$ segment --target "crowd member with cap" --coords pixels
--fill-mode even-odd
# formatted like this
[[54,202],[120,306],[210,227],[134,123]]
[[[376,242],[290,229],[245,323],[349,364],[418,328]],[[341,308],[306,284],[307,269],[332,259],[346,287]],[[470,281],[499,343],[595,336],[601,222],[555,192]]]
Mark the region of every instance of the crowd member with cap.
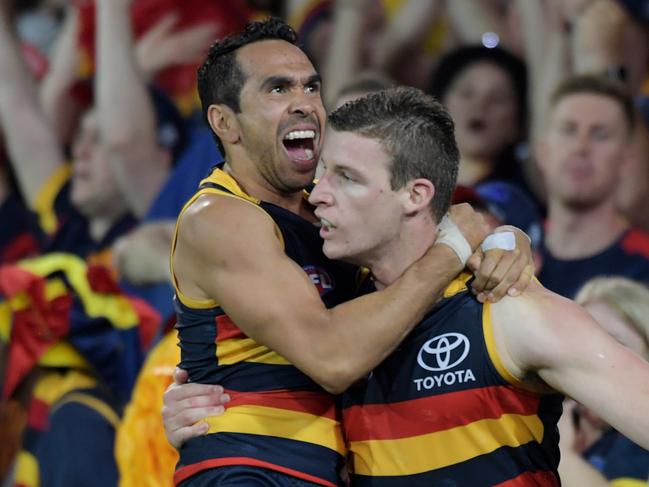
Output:
[[[619,432],[594,412],[586,407],[573,401],[567,401],[560,425],[561,462],[559,466],[562,482],[567,487],[589,486],[643,487],[649,474],[649,452]],[[649,360],[649,287],[625,278],[600,277],[588,281],[578,292],[575,301],[583,306],[606,332],[645,360]]]
[[616,203],[616,195],[622,175],[631,157],[631,143],[635,119],[635,109],[629,93],[620,82],[598,75],[579,75],[565,79],[557,88],[552,98],[546,130],[539,144],[536,157],[545,183],[548,213],[542,258],[543,264],[539,278],[549,289],[572,299],[581,285],[595,276],[608,275],[624,276],[642,282],[649,282],[649,235],[633,227],[621,216]]

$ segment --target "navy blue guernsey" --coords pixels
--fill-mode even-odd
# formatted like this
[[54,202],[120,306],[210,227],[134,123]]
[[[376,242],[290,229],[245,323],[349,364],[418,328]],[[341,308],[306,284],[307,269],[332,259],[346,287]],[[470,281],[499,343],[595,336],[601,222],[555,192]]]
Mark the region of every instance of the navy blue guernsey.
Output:
[[557,421],[561,413],[561,397],[557,395],[542,395],[528,390],[505,369],[496,352],[488,304],[483,307],[465,287],[469,276],[464,274],[447,288],[444,298],[409,335],[395,351],[362,382],[349,389],[343,396],[343,427],[351,457],[350,467],[352,486],[410,487],[415,486],[528,486],[532,485],[559,486],[557,469],[559,459]]
[[[333,396],[327,393],[311,379],[274,351],[246,336],[215,301],[196,301],[183,295],[176,286],[175,302],[181,351],[181,367],[187,370],[191,382],[221,384],[233,398],[222,416],[207,418],[210,428],[207,435],[190,440],[180,449],[180,458],[175,477],[176,484],[209,468],[232,465],[256,466],[274,470],[325,486],[336,486],[339,481],[338,474],[346,452]],[[214,194],[242,199],[258,206],[274,221],[286,255],[303,268],[319,291],[326,306],[331,307],[352,298],[356,292],[356,268],[329,260],[324,256],[318,230],[312,223],[293,213],[275,205],[254,199],[244,193],[231,176],[217,168],[202,183],[196,196],[186,205],[185,209],[201,194]]]

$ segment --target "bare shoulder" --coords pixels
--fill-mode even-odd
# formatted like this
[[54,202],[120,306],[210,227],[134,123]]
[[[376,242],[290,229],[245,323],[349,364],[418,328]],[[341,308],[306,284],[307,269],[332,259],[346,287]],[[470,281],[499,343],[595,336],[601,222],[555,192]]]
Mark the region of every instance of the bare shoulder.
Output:
[[537,282],[533,282],[519,297],[506,297],[499,302],[491,305],[491,309],[494,332],[499,349],[504,348],[512,362],[511,367],[521,375],[544,367],[553,362],[565,352],[569,352],[595,324],[585,310],[575,303],[545,288]]

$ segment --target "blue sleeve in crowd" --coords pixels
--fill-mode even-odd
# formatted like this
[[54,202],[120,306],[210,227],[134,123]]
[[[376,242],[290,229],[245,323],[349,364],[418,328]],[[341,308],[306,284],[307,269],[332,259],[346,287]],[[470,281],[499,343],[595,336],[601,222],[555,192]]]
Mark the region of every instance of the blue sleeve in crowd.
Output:
[[153,221],[169,219],[176,219],[186,201],[194,194],[200,181],[208,174],[211,167],[223,160],[218,150],[211,130],[206,127],[200,127],[193,130],[189,143],[160,193],[152,205],[144,221]]

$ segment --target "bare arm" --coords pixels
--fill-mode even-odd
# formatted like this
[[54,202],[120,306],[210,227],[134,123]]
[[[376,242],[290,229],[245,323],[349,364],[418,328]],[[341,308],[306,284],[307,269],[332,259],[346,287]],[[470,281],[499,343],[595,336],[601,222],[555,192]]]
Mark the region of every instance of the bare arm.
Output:
[[79,58],[79,49],[77,45],[77,39],[79,23],[78,11],[75,7],[69,6],[66,11],[65,21],[57,40],[48,72],[42,81],[40,91],[41,104],[45,113],[60,141],[67,144],[72,142],[76,125],[82,109],[81,104],[70,94],[70,89],[77,77]]
[[155,115],[151,99],[135,59],[130,13],[130,0],[99,0],[97,7],[97,20],[98,28],[96,92],[100,137],[100,142],[106,151],[120,188],[132,212],[138,216],[144,215],[163,184],[169,171],[169,159],[163,156],[157,145]]
[[[396,282],[388,288],[337,306],[327,310],[304,270],[284,254],[271,219],[253,205],[231,198],[210,195],[201,197],[182,217],[175,256],[174,271],[182,292],[195,299],[212,299],[221,305],[234,322],[250,337],[276,351],[331,392],[341,392],[357,379],[369,371],[391,352],[432,305],[451,279],[461,270],[462,266],[450,248],[442,245],[436,246]],[[462,228],[468,240],[475,248],[485,235],[484,221],[471,211]]]
[[396,17],[386,27],[384,31],[375,43],[372,58],[373,68],[380,70],[388,70],[400,54],[407,55],[410,48],[416,49],[419,44],[423,43],[430,28],[437,20],[442,9],[441,1],[437,0],[408,0],[399,11]]
[[649,363],[614,340],[578,305],[544,289],[538,283],[517,299],[506,298],[493,306],[494,327],[499,350],[505,350],[504,359],[510,370],[516,377],[524,377],[526,372],[534,372],[550,387],[567,395],[591,409],[607,422],[644,448],[649,446]]
[[7,149],[15,171],[21,191],[30,205],[34,204],[41,189],[55,171],[59,169],[64,162],[64,157],[55,134],[40,106],[35,82],[24,63],[4,5],[0,9],[0,84],[0,121],[6,137]]
[[344,0],[335,2],[334,9],[334,19],[331,37],[331,44],[328,49],[324,69],[325,81],[323,85],[325,91],[323,95],[328,106],[333,108],[338,92],[361,70],[361,49],[363,33],[363,18],[365,11],[369,4],[368,0]]
[[506,36],[507,30],[506,23],[494,0],[454,0],[447,3],[448,11],[454,26],[461,40],[465,43],[481,43],[482,35],[486,32],[494,32],[498,34],[502,37]]
[[121,277],[134,284],[141,285],[163,282],[170,282],[169,264],[168,259],[175,226],[175,221],[161,221],[159,222],[148,222],[140,225],[135,229],[116,241],[113,246],[113,261]]

